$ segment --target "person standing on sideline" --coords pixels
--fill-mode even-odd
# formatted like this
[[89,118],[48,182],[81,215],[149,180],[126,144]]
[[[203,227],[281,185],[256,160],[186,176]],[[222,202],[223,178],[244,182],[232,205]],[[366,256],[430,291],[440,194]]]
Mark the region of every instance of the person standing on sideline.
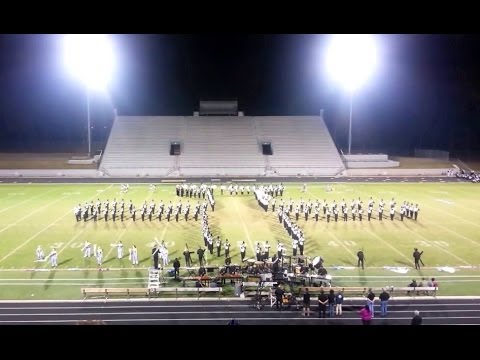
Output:
[[307,287],[303,297],[303,316],[306,317],[304,316],[310,317],[310,294],[308,289]]
[[420,316],[420,312],[417,310],[414,311],[414,316],[411,321],[411,325],[421,325],[422,323],[422,317]]
[[283,300],[284,290],[282,289],[278,286],[276,290],[275,289],[276,303],[276,309],[279,310],[283,310]]
[[361,250],[357,252],[357,256],[358,260],[357,267],[362,267],[362,270],[364,270],[364,264],[365,258],[363,250]]
[[359,313],[360,313],[361,318],[363,325],[370,325],[373,316],[368,305],[365,305]]
[[326,305],[328,301],[328,297],[327,297],[322,288],[318,297],[318,302],[319,304],[318,309],[319,313],[318,315],[319,319],[321,317],[325,318],[326,316]]
[[328,298],[329,316],[330,317],[334,317],[335,299],[335,294],[333,289],[332,288],[329,292]]
[[342,316],[342,307],[343,301],[344,299],[343,294],[340,290],[336,295],[335,300],[335,314],[341,316]]
[[159,256],[159,250],[156,244],[155,244],[152,249],[152,254],[154,269],[157,270],[158,270]]
[[379,297],[381,304],[381,316],[383,317],[387,315],[388,305],[388,301],[390,297],[390,295],[384,290],[386,289],[382,289],[382,293],[379,296]]
[[173,262],[174,272],[174,276],[175,280],[177,280],[179,276],[180,262],[177,257],[176,259],[175,257],[175,260]]
[[371,313],[371,316],[373,319],[374,315],[374,307],[375,295],[370,287],[367,297],[367,304],[369,308]]
[[424,265],[422,259],[421,261],[421,256],[423,253],[423,251],[421,252],[418,251],[418,248],[414,248],[413,256],[414,258],[415,265],[415,269],[420,269],[420,262],[423,267]]

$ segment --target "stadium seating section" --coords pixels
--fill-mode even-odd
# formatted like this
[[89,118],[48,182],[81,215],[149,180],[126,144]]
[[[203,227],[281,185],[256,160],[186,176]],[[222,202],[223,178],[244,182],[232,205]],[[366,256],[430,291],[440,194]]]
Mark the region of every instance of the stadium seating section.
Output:
[[[300,175],[333,176],[345,169],[342,160],[321,116],[240,117],[206,116],[173,117],[163,116],[120,116],[115,119],[100,167],[108,176],[271,176],[291,176]],[[262,146],[265,142],[270,143],[273,155],[262,155]],[[180,143],[180,155],[170,155],[172,143]]]

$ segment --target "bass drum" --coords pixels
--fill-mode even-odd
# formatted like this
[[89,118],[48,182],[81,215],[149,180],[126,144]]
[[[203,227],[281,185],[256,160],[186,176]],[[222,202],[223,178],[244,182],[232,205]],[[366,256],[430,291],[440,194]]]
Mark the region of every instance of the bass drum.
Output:
[[328,274],[327,270],[323,267],[320,267],[318,270],[318,274],[322,276],[324,276]]

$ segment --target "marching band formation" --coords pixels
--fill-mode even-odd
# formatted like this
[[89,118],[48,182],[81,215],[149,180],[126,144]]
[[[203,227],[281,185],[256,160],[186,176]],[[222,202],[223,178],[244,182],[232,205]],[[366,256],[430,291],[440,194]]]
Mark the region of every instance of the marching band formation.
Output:
[[[302,215],[306,222],[310,218],[315,220],[338,221],[339,217],[345,221],[362,221],[366,209],[366,221],[376,218],[380,221],[389,217],[384,214],[385,203],[382,198],[377,205],[378,217],[373,216],[375,202],[371,196],[365,208],[361,199],[353,199],[348,206],[344,198],[338,205],[335,200],[330,204],[326,199],[314,201],[301,199],[296,203],[292,199],[285,201],[282,197],[286,187],[282,183],[275,185],[254,185],[232,184],[220,186],[221,195],[228,194],[232,196],[253,194],[264,211],[277,212],[278,219],[292,240],[292,256],[304,256],[305,236],[297,223]],[[168,204],[160,200],[158,204],[152,199],[149,205],[145,200],[138,211],[131,199],[126,203],[123,198],[118,203],[115,197],[111,203],[108,199],[102,202],[98,197],[97,201],[75,206],[74,213],[77,222],[97,221],[102,220],[122,221],[130,219],[134,221],[138,220],[161,221],[163,216],[169,221],[173,216],[178,223],[180,215],[188,222],[190,213],[190,200],[182,202],[180,198],[175,206],[170,200]],[[206,250],[213,257],[215,247],[217,258],[221,257],[221,250],[223,246],[225,257],[225,264],[231,264],[230,250],[231,246],[227,238],[223,244],[220,236],[214,237],[210,229],[208,219],[208,205],[213,212],[215,208],[214,190],[218,187],[215,185],[177,184],[175,190],[178,197],[198,199],[192,212],[195,222],[201,217],[201,230],[204,242],[204,249],[201,245],[196,252],[200,268],[206,264]],[[103,263],[103,248],[87,241],[81,250],[85,258],[95,257],[99,268]],[[418,204],[405,201],[400,207],[400,222],[405,218],[417,220],[419,209]],[[257,262],[269,260],[271,246],[267,241],[263,244],[257,242],[253,251]],[[55,248],[46,257],[42,248],[38,246],[36,253],[37,262],[50,260],[51,267],[56,267],[58,254]],[[168,249],[164,241],[156,244],[152,254],[158,254],[163,265],[168,265]],[[287,255],[287,247],[281,242],[277,242],[277,251],[272,260],[283,260]],[[129,250],[129,259],[134,267],[138,264],[138,250],[134,244]],[[190,250],[187,243],[183,253],[186,265],[189,268],[193,263]],[[393,197],[389,204],[389,213],[391,222],[396,218],[396,202]],[[247,246],[244,241],[239,246],[241,261],[247,261]],[[124,255],[122,241],[110,245],[117,248],[117,258],[122,259]],[[121,184],[121,193],[126,194],[129,190],[129,184]],[[156,192],[156,185],[150,184],[150,192]],[[305,183],[302,192],[306,191]]]

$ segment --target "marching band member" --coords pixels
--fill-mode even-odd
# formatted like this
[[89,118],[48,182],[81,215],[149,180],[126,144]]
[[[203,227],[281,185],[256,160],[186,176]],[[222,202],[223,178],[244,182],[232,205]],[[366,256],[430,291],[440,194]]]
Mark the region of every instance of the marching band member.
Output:
[[122,241],[119,241],[116,246],[117,248],[117,257],[118,259],[122,259],[123,257],[123,245]]
[[52,268],[56,268],[58,266],[57,262],[57,258],[58,254],[56,248],[52,248],[52,250],[50,254],[46,257],[46,259],[50,258],[50,263]]
[[129,257],[132,263],[133,266],[138,265],[138,254],[137,249],[135,245],[133,245],[131,249],[130,247],[129,254],[130,252]]
[[84,247],[80,250],[84,252],[84,258],[90,257],[91,255],[91,244],[87,241],[85,241],[85,243]]
[[103,249],[102,251],[101,247],[97,247],[96,257],[97,259],[97,263],[99,267],[102,266],[103,256]]
[[36,257],[37,261],[44,261],[45,258],[43,249],[42,249],[40,245],[39,245],[36,250]]

